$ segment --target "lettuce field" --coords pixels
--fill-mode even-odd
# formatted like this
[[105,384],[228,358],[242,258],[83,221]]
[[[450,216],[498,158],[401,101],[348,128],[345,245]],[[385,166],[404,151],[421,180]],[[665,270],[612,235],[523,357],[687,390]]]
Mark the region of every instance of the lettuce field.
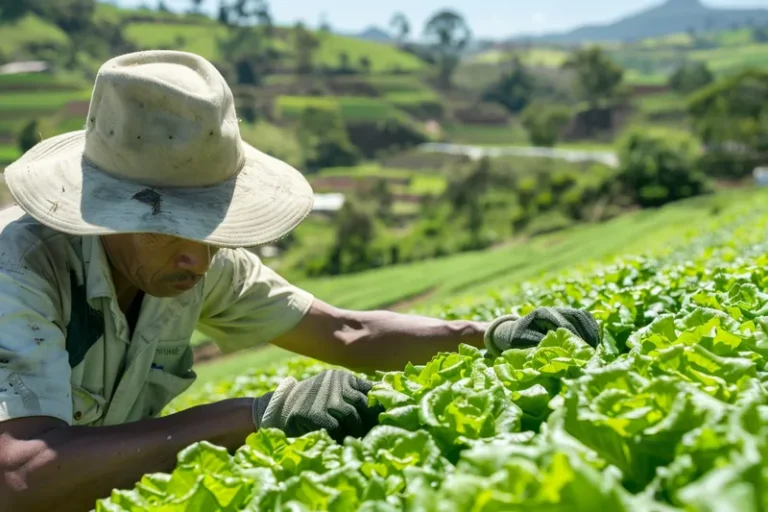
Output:
[[[315,511],[420,512],[565,511],[656,512],[693,511],[744,512],[768,510],[768,237],[768,207],[763,196],[698,224],[661,251],[627,257],[578,270],[545,281],[525,283],[508,292],[442,310],[444,317],[489,319],[511,311],[523,314],[540,305],[566,305],[591,310],[603,329],[603,342],[595,349],[563,330],[550,333],[537,348],[510,350],[495,359],[465,345],[456,353],[439,353],[428,364],[370,376],[376,383],[369,400],[385,406],[378,425],[364,438],[335,443],[322,431],[291,440],[275,429],[256,432],[234,455],[204,441],[181,451],[173,473],[147,475],[131,489],[117,490],[96,504],[96,511]],[[289,363],[211,385],[174,403],[175,409],[232,396],[258,396],[274,388],[288,374],[304,379],[328,367],[299,357]]]

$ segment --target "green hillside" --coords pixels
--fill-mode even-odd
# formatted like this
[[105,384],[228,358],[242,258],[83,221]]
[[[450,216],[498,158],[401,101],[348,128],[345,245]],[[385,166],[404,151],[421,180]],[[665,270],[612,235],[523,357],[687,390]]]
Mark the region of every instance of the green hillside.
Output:
[[[753,29],[739,29],[713,32],[679,33],[645,39],[630,43],[600,43],[617,63],[625,68],[627,82],[636,85],[660,85],[665,83],[672,70],[684,60],[705,62],[717,75],[731,74],[749,67],[768,67],[768,42],[755,41]],[[538,46],[516,48],[512,50],[493,49],[474,56],[468,63],[496,65],[509,60],[512,55],[520,57],[527,65],[548,68],[558,68],[577,45],[558,45],[539,43]]]
[[[140,49],[171,48],[196,53],[210,60],[217,61],[223,58],[218,42],[227,35],[227,29],[212,22],[199,21],[193,24],[184,24],[156,22],[130,22],[125,29],[128,40]],[[359,66],[361,58],[369,58],[372,64],[371,71],[375,73],[385,73],[394,71],[409,72],[420,70],[425,67],[424,63],[414,56],[403,52],[392,46],[373,42],[360,40],[333,34],[319,34],[321,44],[316,57],[319,64],[333,67],[338,65],[342,53],[346,54],[352,64]],[[276,49],[289,53],[281,64],[288,66],[292,65],[291,35],[288,29],[277,29]]]

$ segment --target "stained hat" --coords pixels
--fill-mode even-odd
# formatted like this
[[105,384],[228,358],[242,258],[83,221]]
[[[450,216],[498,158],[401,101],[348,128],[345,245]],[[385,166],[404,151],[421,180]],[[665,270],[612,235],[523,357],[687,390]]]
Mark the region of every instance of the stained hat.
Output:
[[164,50],[129,53],[104,62],[96,77],[85,128],[43,140],[4,170],[9,191],[20,207],[39,222],[59,231],[79,235],[100,235],[122,233],[159,233],[203,242],[220,247],[254,247],[275,241],[289,233],[310,213],[315,199],[310,185],[298,170],[242,141],[232,91],[218,70],[207,60],[195,54]]

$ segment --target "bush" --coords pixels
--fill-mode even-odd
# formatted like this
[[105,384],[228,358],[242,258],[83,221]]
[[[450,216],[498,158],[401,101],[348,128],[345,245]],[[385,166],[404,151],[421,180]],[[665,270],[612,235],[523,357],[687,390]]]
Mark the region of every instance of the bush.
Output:
[[375,158],[380,152],[389,150],[394,148],[403,149],[412,147],[428,141],[427,135],[420,130],[418,126],[401,116],[391,116],[384,120],[378,121],[362,121],[348,122],[347,127],[348,137],[352,144],[367,158]]
[[311,169],[319,169],[325,167],[353,166],[360,160],[360,155],[349,139],[344,122],[338,109],[326,109],[309,107],[302,112],[298,132],[298,138],[305,156],[306,165]]
[[646,207],[659,206],[669,202],[705,193],[709,189],[706,180],[697,167],[701,152],[698,141],[688,133],[673,130],[644,128],[630,131],[619,144],[620,166],[620,179],[641,206]]
[[691,62],[684,64],[677,69],[669,79],[669,84],[671,88],[680,93],[685,94],[689,94],[709,84],[714,81],[714,76],[707,66],[705,62]]
[[[749,159],[758,159],[768,153],[768,70],[751,69],[735,75],[724,78],[694,93],[691,98],[688,107],[697,135],[703,140],[711,154],[705,161],[707,168],[713,170],[713,174],[739,178],[753,171]],[[726,165],[734,166],[729,169]]]
[[572,119],[572,112],[568,107],[561,105],[549,103],[541,100],[536,100],[523,110],[521,118],[521,122],[528,133],[529,138],[532,144],[538,146],[554,146],[558,140],[562,131]]
[[39,132],[38,121],[35,119],[26,124],[19,134],[17,139],[20,150],[24,153],[36,145],[40,141]]

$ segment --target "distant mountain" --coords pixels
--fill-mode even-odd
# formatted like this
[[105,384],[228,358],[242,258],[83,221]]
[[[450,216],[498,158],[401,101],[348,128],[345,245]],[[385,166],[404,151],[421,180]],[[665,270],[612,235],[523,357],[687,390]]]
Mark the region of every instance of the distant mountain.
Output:
[[367,28],[361,32],[356,34],[349,34],[350,37],[382,43],[390,43],[394,42],[394,40],[389,33],[378,27],[372,26]]
[[768,25],[768,9],[729,9],[708,7],[699,0],[669,0],[664,3],[629,16],[609,24],[584,26],[568,32],[526,37],[513,37],[512,41],[526,40],[542,42],[577,43],[592,41],[598,42],[617,41],[634,41],[647,38],[685,32],[694,29],[698,31],[712,31],[730,29],[735,24],[743,25],[750,24],[761,26]]

